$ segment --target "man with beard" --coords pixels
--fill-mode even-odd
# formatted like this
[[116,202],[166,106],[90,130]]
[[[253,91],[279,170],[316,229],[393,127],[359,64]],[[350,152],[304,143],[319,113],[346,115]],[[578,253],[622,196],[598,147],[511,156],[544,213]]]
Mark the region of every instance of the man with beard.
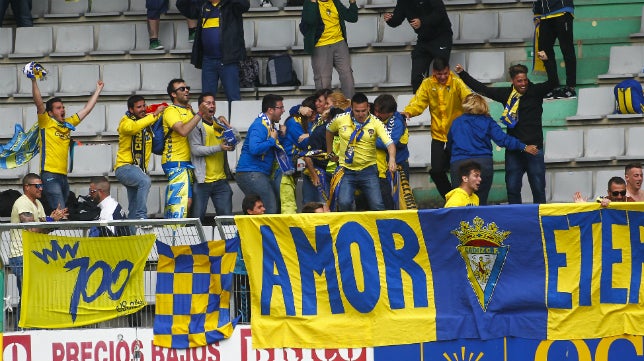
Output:
[[133,95],[126,100],[128,110],[122,118],[117,129],[119,134],[119,145],[115,165],[115,177],[126,187],[128,198],[129,219],[144,219],[148,217],[147,210],[147,197],[152,183],[147,173],[152,147],[152,133],[149,127],[157,120],[166,107],[161,105],[151,114],[147,114],[145,99],[139,95]]

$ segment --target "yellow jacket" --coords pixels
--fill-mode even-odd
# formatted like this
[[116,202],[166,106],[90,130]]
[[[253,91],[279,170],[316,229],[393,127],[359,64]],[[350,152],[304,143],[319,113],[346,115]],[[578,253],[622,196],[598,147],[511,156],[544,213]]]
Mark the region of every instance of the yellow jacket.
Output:
[[158,119],[160,115],[155,117],[153,114],[148,114],[144,117],[137,120],[133,119],[127,115],[123,116],[118,128],[119,138],[119,146],[114,169],[127,164],[140,165],[143,161],[144,167],[143,169],[147,170],[150,158],[152,147],[152,139],[151,132],[145,129],[150,126]]
[[431,138],[443,142],[447,142],[447,135],[453,120],[463,113],[462,102],[465,97],[472,92],[456,74],[451,71],[445,86],[441,85],[434,76],[424,79],[416,93],[404,110],[407,113],[412,117],[420,115],[428,107],[431,114]]

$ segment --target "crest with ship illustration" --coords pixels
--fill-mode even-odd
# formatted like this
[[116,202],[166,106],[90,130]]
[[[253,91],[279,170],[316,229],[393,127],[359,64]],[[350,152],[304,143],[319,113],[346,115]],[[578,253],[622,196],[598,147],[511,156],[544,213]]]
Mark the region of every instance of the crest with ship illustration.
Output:
[[465,262],[468,278],[480,305],[484,312],[486,311],[491,300],[495,288],[500,276],[509,249],[509,245],[503,245],[504,240],[509,236],[510,232],[506,231],[500,230],[494,221],[486,225],[483,219],[477,216],[473,219],[471,224],[466,221],[461,221],[460,227],[450,232],[457,237],[460,243],[456,248]]

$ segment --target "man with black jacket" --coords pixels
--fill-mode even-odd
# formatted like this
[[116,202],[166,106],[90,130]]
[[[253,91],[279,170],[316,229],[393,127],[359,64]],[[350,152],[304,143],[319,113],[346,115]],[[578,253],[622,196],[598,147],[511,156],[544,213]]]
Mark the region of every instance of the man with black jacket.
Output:
[[453,31],[442,0],[398,0],[393,13],[385,13],[383,17],[388,26],[397,27],[406,19],[418,36],[416,44],[411,54],[412,59],[411,82],[414,94],[419,87],[424,77],[429,76],[429,68],[432,61],[435,57],[441,57],[448,61],[451,53]]
[[202,6],[192,51],[191,62],[197,69],[202,69],[202,92],[216,93],[220,79],[228,101],[240,100],[239,61],[244,59],[246,55],[242,14],[249,10],[250,5],[249,0],[208,0]]
[[[530,82],[527,76],[528,71],[527,67],[521,64],[514,65],[509,68],[509,73],[512,83],[512,87],[489,87],[472,78],[459,63],[454,70],[472,90],[504,105],[504,109],[501,121],[507,128],[507,133],[525,144],[535,144],[539,150],[538,155],[533,155],[520,151],[505,150],[505,179],[509,204],[522,204],[521,193],[523,173],[527,173],[530,186],[532,191],[534,203],[546,203],[545,186],[545,168],[543,146],[543,133],[542,124],[543,100],[547,93],[557,86],[555,79],[549,77],[547,82],[535,84]],[[542,51],[538,56],[543,60],[548,59]]]

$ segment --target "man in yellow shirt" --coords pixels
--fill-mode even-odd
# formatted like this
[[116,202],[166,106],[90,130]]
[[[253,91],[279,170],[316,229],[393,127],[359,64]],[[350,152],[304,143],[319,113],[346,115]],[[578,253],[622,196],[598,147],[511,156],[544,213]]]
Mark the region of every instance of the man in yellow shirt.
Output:
[[355,23],[358,19],[358,8],[355,0],[350,0],[348,9],[340,0],[304,0],[300,28],[300,30],[304,36],[304,49],[307,53],[312,55],[311,61],[316,89],[324,89],[331,88],[332,75],[333,67],[337,70],[343,94],[347,97],[351,97],[354,93],[354,81],[346,33],[345,21]]
[[[349,211],[353,209],[354,195],[356,189],[361,189],[367,201],[370,210],[385,210],[384,204],[381,196],[376,157],[376,141],[378,137],[386,146],[388,154],[388,169],[393,173],[396,169],[396,148],[383,123],[369,112],[369,105],[367,97],[361,93],[356,93],[352,98],[352,111],[339,116],[327,125],[326,140],[327,154],[339,161],[340,171],[343,173],[338,195],[338,211]],[[339,157],[333,154],[333,139],[338,134],[340,138]]]
[[481,165],[473,161],[469,161],[461,164],[458,171],[461,178],[461,182],[460,186],[447,193],[446,197],[447,201],[444,208],[470,206],[479,206],[479,198],[474,192],[478,191],[481,180]]
[[431,114],[431,169],[429,173],[443,199],[451,189],[451,184],[447,177],[450,161],[445,149],[447,141],[447,135],[454,119],[463,114],[462,101],[471,91],[457,75],[450,71],[449,64],[444,58],[436,57],[433,63],[432,77],[425,78],[409,103],[401,113],[408,118],[420,115],[428,107]]
[[193,189],[194,197],[193,217],[200,217],[203,223],[209,199],[213,202],[217,216],[232,215],[232,202],[233,192],[228,182],[225,170],[225,158],[230,150],[234,152],[236,143],[239,139],[239,134],[233,129],[235,140],[232,144],[224,139],[224,131],[232,128],[224,116],[215,117],[216,106],[214,93],[206,92],[200,95],[198,102],[207,104],[208,110],[203,114],[204,118],[191,132],[189,136],[189,141],[196,182]]
[[187,137],[208,110],[204,103],[199,104],[199,112],[193,113],[189,102],[190,88],[183,79],[171,79],[167,87],[167,92],[173,102],[163,113],[163,126],[166,137],[165,145],[162,156],[162,167],[168,179],[168,185],[166,189],[165,218],[185,218],[191,205],[192,197],[192,182],[193,176],[189,143]]
[[147,114],[145,99],[139,95],[133,95],[126,100],[128,110],[122,118],[118,126],[119,144],[115,165],[115,176],[126,188],[128,196],[128,219],[144,219],[148,217],[147,210],[147,199],[151,183],[150,178],[147,174],[152,147],[152,133],[150,127],[159,117],[166,107],[160,106],[151,114]]
[[64,208],[69,192],[69,186],[67,177],[68,171],[68,159],[71,136],[70,134],[93,109],[103,88],[104,84],[100,79],[97,83],[96,90],[81,110],[69,117],[65,117],[65,109],[62,99],[57,97],[51,98],[45,103],[42,98],[36,79],[32,77],[32,97],[37,110],[40,135],[39,139],[41,156],[41,176],[43,183],[43,194],[46,198],[51,209]]

